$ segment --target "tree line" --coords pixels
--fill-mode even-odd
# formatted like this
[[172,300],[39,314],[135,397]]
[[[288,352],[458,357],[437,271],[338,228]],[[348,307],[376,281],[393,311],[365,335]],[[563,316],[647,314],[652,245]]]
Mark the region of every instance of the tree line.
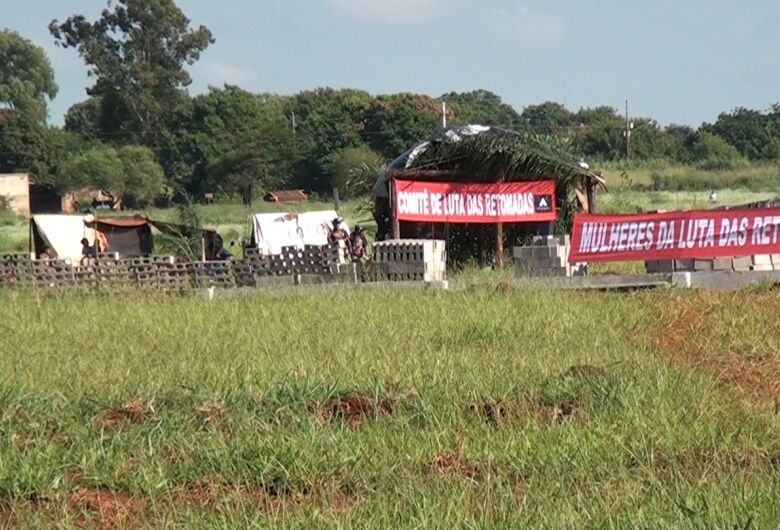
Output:
[[58,93],[51,64],[41,48],[12,30],[0,30],[0,171],[30,170],[37,182],[61,191],[96,186],[143,206],[161,198],[200,197],[207,192],[251,198],[263,189],[295,187],[326,194],[335,186],[347,197],[366,193],[378,168],[441,127],[443,101],[448,124],[477,123],[542,134],[596,166],[602,161],[659,159],[711,169],[727,169],[750,163],[780,159],[780,104],[764,110],[740,108],[720,114],[715,121],[695,128],[685,125],[661,126],[652,118],[633,117],[628,149],[625,118],[615,107],[599,106],[572,111],[553,101],[530,105],[518,111],[487,90],[444,94],[438,97],[409,93],[373,95],[361,90],[320,88],[289,95],[250,92],[237,86],[210,87],[206,93],[192,97],[186,89],[191,82],[187,69],[215,39],[206,26],[194,27],[173,0],[120,0],[109,3],[99,18],[91,22],[81,15],[52,21],[48,28],[57,45],[76,51],[88,67],[92,85],[87,88],[87,99],[68,108],[62,128],[47,125],[48,103]]

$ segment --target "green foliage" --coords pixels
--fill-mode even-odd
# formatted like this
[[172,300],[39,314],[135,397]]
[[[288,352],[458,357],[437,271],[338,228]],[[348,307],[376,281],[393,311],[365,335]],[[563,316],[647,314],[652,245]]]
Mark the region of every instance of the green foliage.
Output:
[[64,130],[77,134],[84,138],[99,138],[101,131],[101,119],[102,99],[99,97],[91,97],[84,101],[74,104],[67,110],[64,120]]
[[721,113],[713,124],[703,126],[704,130],[723,138],[725,142],[733,146],[744,156],[751,160],[772,160],[780,158],[780,120],[778,120],[778,110],[776,105],[770,113],[766,113],[740,107],[729,113]]
[[83,15],[74,15],[61,23],[55,19],[49,26],[49,31],[63,48],[75,47],[88,66],[95,83],[88,91],[91,96],[103,96],[101,103],[102,122],[113,132],[123,132],[150,145],[154,145],[154,132],[167,113],[183,96],[182,89],[190,84],[191,79],[184,67],[197,61],[201,53],[213,40],[211,33],[204,25],[192,31],[188,19],[172,0],[119,0],[109,3],[97,21],[89,22]]
[[385,164],[385,160],[377,153],[366,146],[361,146],[342,149],[333,155],[328,165],[329,184],[333,188],[339,188],[340,197],[345,199],[364,196],[369,194],[377,175]]
[[296,179],[293,186],[323,191],[327,188],[327,166],[332,155],[341,149],[363,145],[363,135],[366,127],[367,115],[372,99],[367,92],[349,89],[335,90],[327,87],[295,94],[287,103],[285,109],[288,114],[295,119],[294,155],[296,166]]
[[691,158],[699,169],[733,169],[740,166],[744,166],[746,161],[734,146],[730,145],[726,140],[705,130],[699,132],[697,139],[694,142],[691,149]]
[[573,123],[574,115],[560,103],[548,101],[537,105],[530,105],[524,108],[521,114],[521,118],[526,122],[533,132],[540,134],[553,134],[559,132],[562,128],[567,127]]
[[452,92],[442,95],[439,99],[447,103],[448,123],[453,124],[480,124],[492,126],[498,126],[515,130],[523,129],[527,124],[512,106],[502,101],[501,97],[487,90],[476,90],[470,92],[460,93]]
[[52,184],[56,179],[55,175],[59,163],[65,155],[66,134],[59,130],[42,125],[35,117],[25,113],[0,111],[0,172],[30,172],[38,183],[43,185]]
[[0,109],[8,109],[13,112],[23,114],[40,124],[44,124],[47,117],[47,103],[56,96],[58,89],[54,79],[54,72],[50,62],[43,49],[37,46],[14,31],[0,30]]
[[415,144],[439,130],[441,125],[440,111],[440,103],[427,96],[405,93],[386,96],[378,96],[373,102],[367,113],[366,126],[370,146],[388,160],[395,158]]
[[63,191],[71,190],[83,187],[92,187],[108,191],[115,196],[125,198],[129,203],[147,204],[164,191],[164,173],[155,160],[152,152],[147,148],[136,146],[126,146],[117,150],[112,147],[102,146],[92,148],[80,154],[74,155],[64,162],[60,171],[60,178],[57,182],[58,188]]
[[162,169],[155,159],[153,153],[150,149],[139,146],[124,146],[118,150],[118,155],[121,160],[124,180],[122,184],[125,201],[141,205],[148,204],[165,190],[165,177]]

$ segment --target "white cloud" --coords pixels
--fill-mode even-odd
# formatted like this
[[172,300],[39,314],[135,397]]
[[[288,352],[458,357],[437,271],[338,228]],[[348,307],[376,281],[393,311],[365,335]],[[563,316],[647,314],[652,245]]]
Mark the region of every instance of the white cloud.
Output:
[[431,19],[439,13],[443,5],[443,0],[329,0],[331,7],[339,13],[351,19],[361,22],[384,23],[418,23]]

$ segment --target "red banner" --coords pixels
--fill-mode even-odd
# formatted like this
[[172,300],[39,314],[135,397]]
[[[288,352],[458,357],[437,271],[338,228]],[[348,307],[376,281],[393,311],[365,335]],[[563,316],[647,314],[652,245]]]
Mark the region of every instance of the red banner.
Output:
[[700,258],[704,259],[725,256],[743,256],[761,254],[780,253],[780,208],[758,208],[731,210],[710,210],[628,215],[599,215],[579,214],[575,215],[569,262],[656,260]]
[[554,221],[556,217],[555,204],[555,181],[543,181],[494,183],[445,183],[395,180],[394,185],[394,203],[397,219],[403,221],[452,223],[501,223]]

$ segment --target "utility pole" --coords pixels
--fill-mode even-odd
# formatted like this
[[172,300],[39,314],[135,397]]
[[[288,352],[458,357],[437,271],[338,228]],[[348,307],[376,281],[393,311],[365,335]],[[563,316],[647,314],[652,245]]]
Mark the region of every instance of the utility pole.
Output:
[[446,114],[446,102],[442,100],[442,128],[446,130],[447,125]]
[[291,111],[292,130],[293,136],[295,136],[297,127],[296,122],[294,111],[292,113]]
[[625,129],[624,133],[625,139],[626,159],[630,159],[630,145],[631,125],[629,119],[629,107],[628,98],[626,98],[625,105]]

